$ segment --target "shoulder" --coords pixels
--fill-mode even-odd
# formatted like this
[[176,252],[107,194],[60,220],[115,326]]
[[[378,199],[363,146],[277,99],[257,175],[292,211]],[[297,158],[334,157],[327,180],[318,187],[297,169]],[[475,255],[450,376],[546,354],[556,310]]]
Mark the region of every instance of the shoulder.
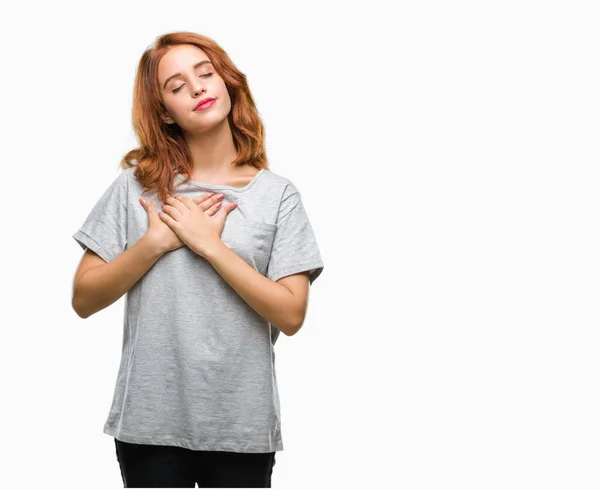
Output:
[[124,169],[120,169],[116,176],[114,176],[110,185],[110,188],[120,188],[122,187],[126,189],[128,188],[132,179],[135,179],[134,174],[133,176],[134,167]]
[[128,183],[133,180],[135,180],[134,172],[136,167],[134,166],[128,168],[122,169],[118,177],[117,177],[121,182]]
[[137,179],[135,175],[135,172],[137,165],[132,166],[121,170],[115,182],[123,184],[125,186],[129,193],[131,193],[135,196],[143,191],[143,188],[141,184]]
[[263,185],[268,188],[269,192],[275,194],[282,201],[291,196],[300,192],[297,187],[291,179],[279,173],[273,171],[269,169],[265,169],[264,175],[262,177]]

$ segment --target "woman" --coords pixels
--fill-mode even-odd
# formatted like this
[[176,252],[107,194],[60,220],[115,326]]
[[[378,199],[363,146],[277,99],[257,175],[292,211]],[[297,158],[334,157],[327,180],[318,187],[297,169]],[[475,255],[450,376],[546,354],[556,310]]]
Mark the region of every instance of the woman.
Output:
[[215,41],[191,32],[165,34],[141,56],[135,84],[133,122],[141,146],[126,155],[120,165],[124,170],[106,190],[73,237],[85,251],[74,280],[73,308],[84,319],[115,302],[126,293],[122,354],[113,400],[103,431],[114,438],[124,486],[162,487],[270,487],[276,451],[283,450],[274,347],[280,331],[289,336],[296,334],[305,318],[309,285],[321,274],[324,265],[298,189],[287,179],[269,170],[264,147],[264,131],[245,78]]

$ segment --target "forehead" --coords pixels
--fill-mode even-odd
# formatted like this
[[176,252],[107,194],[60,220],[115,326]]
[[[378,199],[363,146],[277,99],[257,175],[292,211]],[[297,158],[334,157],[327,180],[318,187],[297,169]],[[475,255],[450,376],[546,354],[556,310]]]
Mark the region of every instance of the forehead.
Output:
[[191,68],[200,61],[209,60],[209,58],[203,50],[193,45],[179,45],[171,48],[167,51],[160,61],[158,67],[158,78],[161,86],[166,79],[176,73],[186,71]]

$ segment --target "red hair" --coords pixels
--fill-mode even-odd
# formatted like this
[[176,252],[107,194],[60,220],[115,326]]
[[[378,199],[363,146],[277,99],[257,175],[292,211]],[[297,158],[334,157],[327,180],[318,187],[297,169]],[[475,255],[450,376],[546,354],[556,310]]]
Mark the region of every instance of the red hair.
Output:
[[188,181],[193,168],[193,162],[181,128],[176,124],[169,125],[162,121],[161,114],[166,115],[166,109],[162,101],[158,78],[158,66],[161,59],[172,46],[185,44],[197,46],[207,54],[216,71],[223,79],[231,100],[231,112],[227,115],[238,157],[232,163],[239,166],[249,164],[255,167],[269,169],[264,145],[265,141],[264,128],[253,99],[245,75],[238,70],[224,50],[209,38],[192,32],[175,32],[160,36],[152,47],[146,49],[139,62],[135,81],[132,113],[133,127],[139,142],[139,147],[128,152],[120,162],[120,167],[124,169],[136,166],[134,174],[147,193],[156,189],[160,200],[164,202],[168,196],[173,194],[175,176],[180,173],[187,176],[184,182]]

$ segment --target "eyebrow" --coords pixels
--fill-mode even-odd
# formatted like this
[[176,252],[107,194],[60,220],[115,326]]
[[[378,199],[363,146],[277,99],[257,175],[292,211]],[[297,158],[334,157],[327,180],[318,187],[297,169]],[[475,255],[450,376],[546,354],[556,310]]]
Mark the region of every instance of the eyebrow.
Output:
[[[172,75],[166,79],[163,85],[163,89],[165,89],[167,84],[170,80],[179,76],[183,76],[179,72]],[[204,60],[195,64],[193,67],[194,70],[200,66],[207,63],[212,64],[210,60]]]

